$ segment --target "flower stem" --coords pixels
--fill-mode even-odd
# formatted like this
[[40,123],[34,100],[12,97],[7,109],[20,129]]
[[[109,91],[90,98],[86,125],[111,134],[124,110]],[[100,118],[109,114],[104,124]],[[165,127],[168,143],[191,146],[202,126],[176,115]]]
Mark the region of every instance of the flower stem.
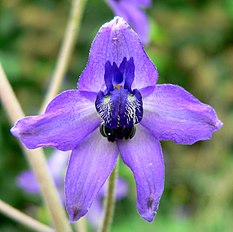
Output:
[[[22,146],[24,152],[28,161],[29,162],[41,188],[42,195],[47,206],[52,219],[54,225],[57,232],[62,232],[66,231],[67,232],[72,231],[69,223],[66,218],[67,218],[64,210],[61,203],[60,198],[53,181],[49,173],[49,172],[43,150],[41,149],[29,150]],[[24,113],[10,85],[0,63],[0,97],[4,107],[13,125],[16,121],[21,118],[24,117]]]
[[108,186],[108,190],[107,195],[105,201],[105,211],[103,220],[102,225],[100,229],[100,232],[108,232],[110,229],[112,222],[114,213],[115,203],[115,182],[117,175],[118,170],[118,166],[117,163],[111,174],[109,178]]
[[48,90],[41,107],[40,112],[44,112],[45,109],[48,103],[52,100],[59,90],[61,86],[70,59],[75,42],[75,38],[76,39],[79,32],[81,19],[83,14],[84,7],[86,2],[86,0],[73,0],[72,2],[70,14],[68,22],[66,29],[65,35],[59,54],[55,69],[52,76],[51,83]]
[[43,232],[54,232],[54,229],[51,228],[46,225],[43,224],[27,215],[14,208],[1,200],[0,201],[0,211],[4,214],[12,219],[21,223],[22,224],[23,224],[29,228],[33,229],[34,231]]
[[86,219],[87,218],[83,217],[77,221],[74,225],[75,231],[78,232],[87,232],[86,225]]

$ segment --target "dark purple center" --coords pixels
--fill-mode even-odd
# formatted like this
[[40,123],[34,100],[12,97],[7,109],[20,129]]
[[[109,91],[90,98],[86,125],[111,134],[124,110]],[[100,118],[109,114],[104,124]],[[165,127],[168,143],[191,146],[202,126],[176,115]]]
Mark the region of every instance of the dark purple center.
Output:
[[142,119],[143,115],[143,110],[142,97],[140,92],[136,89],[132,90],[131,87],[134,80],[135,70],[134,61],[132,57],[128,61],[125,57],[118,68],[115,62],[111,65],[110,61],[107,61],[105,65],[105,71],[104,78],[106,86],[106,90],[98,93],[95,103],[96,109],[99,114],[104,122],[104,126],[102,126],[101,133],[103,135],[113,142],[117,139],[125,139],[132,138],[135,133],[135,124],[139,123]]

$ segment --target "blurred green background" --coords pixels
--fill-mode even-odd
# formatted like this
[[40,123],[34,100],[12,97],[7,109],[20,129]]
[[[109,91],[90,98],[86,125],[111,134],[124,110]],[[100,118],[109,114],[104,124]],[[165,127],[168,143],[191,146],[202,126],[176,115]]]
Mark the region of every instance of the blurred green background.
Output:
[[[156,0],[148,11],[151,29],[151,42],[146,49],[150,57],[156,65],[160,74],[159,83],[168,83],[179,84],[196,96],[200,100],[213,106],[224,124],[223,128],[218,132],[214,134],[212,140],[199,142],[191,146],[178,145],[171,142],[162,142],[166,167],[166,175],[165,190],[161,200],[158,214],[154,221],[150,224],[141,219],[136,211],[135,194],[135,186],[132,174],[127,167],[120,163],[120,175],[127,180],[130,189],[129,196],[117,203],[115,216],[112,231],[156,232],[203,232],[231,232],[233,227],[233,94],[233,0]],[[36,114],[39,108],[48,86],[64,33],[70,5],[68,0],[0,0],[0,59],[16,94],[24,110],[27,115]],[[15,179],[20,172],[28,167],[17,140],[8,132],[11,126],[2,105],[0,111],[0,199],[44,222],[49,223],[46,211],[39,196],[32,196],[24,192],[17,187]],[[112,19],[113,14],[104,1],[94,0],[89,0],[86,6],[82,23],[81,29],[62,89],[75,88],[79,76],[84,68],[87,61],[90,45],[97,31],[102,24]],[[0,214],[0,232],[31,231]]]

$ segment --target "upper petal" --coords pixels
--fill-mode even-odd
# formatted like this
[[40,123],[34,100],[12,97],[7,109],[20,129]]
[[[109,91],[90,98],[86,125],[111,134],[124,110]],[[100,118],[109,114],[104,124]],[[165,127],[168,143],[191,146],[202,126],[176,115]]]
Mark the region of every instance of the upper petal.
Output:
[[135,67],[135,76],[134,81],[132,85],[132,89],[136,88],[139,89],[144,88],[150,86],[154,86],[157,80],[158,76],[157,70],[151,61],[148,57],[138,36],[123,19],[124,18],[116,17],[113,20],[103,25],[100,29],[92,44],[90,51],[88,63],[80,78],[78,85],[79,90],[86,91],[99,92],[100,90],[104,91],[106,87],[105,86],[104,78],[105,68],[105,64],[108,60],[111,63],[115,62],[118,68],[122,61],[126,57],[128,61],[133,56]]
[[70,150],[77,146],[80,141],[96,128],[99,126],[101,120],[95,109],[95,103],[86,98],[89,94],[85,93],[85,97],[78,90],[70,90],[62,93],[52,100],[48,106],[45,113],[41,115],[25,117],[17,122],[11,130],[12,134],[18,138],[24,143],[26,147],[32,149],[44,146],[52,146],[62,150]]
[[118,154],[118,149],[115,143],[108,142],[106,138],[102,137],[99,130],[95,130],[92,134],[87,137],[72,153],[66,175],[65,186],[65,190],[66,206],[69,216],[71,222],[75,221],[86,214],[91,205],[93,200],[100,189],[112,171],[116,163]]
[[137,208],[140,215],[147,221],[151,222],[155,216],[164,187],[164,164],[161,147],[159,141],[154,138],[146,129],[139,125],[138,124],[136,133],[134,137],[130,140],[122,140],[117,142],[122,158],[126,165],[130,167],[133,172],[137,187]]
[[222,122],[218,118],[214,110],[211,106],[202,103],[189,93],[179,86],[173,85],[167,85],[156,85],[154,92],[144,99],[143,98],[144,108],[144,115],[141,124],[147,128],[160,140],[172,140],[177,143],[182,144],[192,144],[200,140],[211,139],[212,133],[221,128]]

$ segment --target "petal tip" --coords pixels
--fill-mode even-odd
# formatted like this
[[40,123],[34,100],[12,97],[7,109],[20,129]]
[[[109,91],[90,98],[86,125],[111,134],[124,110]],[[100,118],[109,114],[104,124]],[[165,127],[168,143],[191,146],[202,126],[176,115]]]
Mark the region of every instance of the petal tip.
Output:
[[152,222],[156,215],[157,215],[157,211],[159,206],[159,200],[155,199],[157,198],[149,197],[146,201],[146,207],[144,208],[139,208],[138,206],[138,211],[142,218],[147,221],[150,222]]
[[69,211],[68,209],[69,221],[72,223],[74,223],[87,213],[87,210],[83,210],[77,207],[72,207]]
[[215,123],[216,130],[222,129],[220,128],[223,126],[223,122],[219,120],[218,119],[216,125]]
[[154,219],[157,214],[157,212],[155,211],[151,211],[146,213],[142,215],[141,215],[143,219],[150,223],[153,222]]
[[19,133],[20,133],[17,127],[15,126],[13,126],[10,130],[11,134],[16,137],[19,137]]
[[125,28],[130,28],[129,24],[121,17],[119,16],[115,16],[111,21],[104,24],[103,24],[101,28],[104,29],[104,28],[112,31],[119,30],[121,30]]

